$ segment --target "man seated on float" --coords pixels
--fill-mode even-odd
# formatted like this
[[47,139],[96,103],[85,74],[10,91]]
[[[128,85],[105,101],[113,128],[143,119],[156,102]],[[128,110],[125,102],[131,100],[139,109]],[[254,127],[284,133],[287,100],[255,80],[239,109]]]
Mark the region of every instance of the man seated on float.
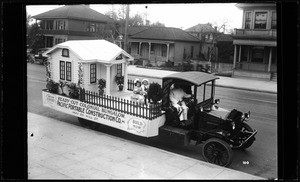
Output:
[[145,98],[141,95],[142,93],[141,81],[139,79],[135,79],[134,84],[135,88],[134,86],[133,95],[132,94],[131,99],[136,100],[134,101],[142,102],[144,99]]
[[179,116],[180,121],[183,121],[188,120],[188,109],[189,109],[186,104],[183,100],[185,98],[190,98],[191,96],[191,95],[186,93],[183,88],[179,87],[179,85],[177,84],[172,84],[170,88],[170,92],[169,96],[171,103],[177,110],[180,115]]
[[141,92],[144,97],[144,103],[146,104],[147,103],[148,95],[149,84],[149,80],[147,79],[143,79],[142,82],[142,87],[141,85],[142,91],[143,92]]

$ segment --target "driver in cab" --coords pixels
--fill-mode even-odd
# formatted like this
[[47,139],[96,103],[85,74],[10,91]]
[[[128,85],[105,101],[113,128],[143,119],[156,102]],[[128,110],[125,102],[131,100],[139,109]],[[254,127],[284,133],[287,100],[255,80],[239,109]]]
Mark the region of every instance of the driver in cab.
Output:
[[181,122],[182,121],[188,120],[188,109],[189,109],[186,104],[184,100],[182,99],[186,98],[190,98],[191,96],[191,94],[187,94],[182,87],[181,87],[177,84],[173,84],[170,88],[170,92],[169,97],[172,104],[177,110],[179,114],[179,118]]

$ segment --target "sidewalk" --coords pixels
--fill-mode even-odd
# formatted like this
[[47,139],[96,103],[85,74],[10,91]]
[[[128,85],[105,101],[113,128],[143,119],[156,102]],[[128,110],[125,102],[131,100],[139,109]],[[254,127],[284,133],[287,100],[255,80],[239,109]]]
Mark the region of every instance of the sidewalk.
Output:
[[[245,90],[262,92],[271,93],[277,94],[277,82],[261,80],[257,79],[243,78],[236,78],[221,76],[217,76],[217,77],[221,78],[216,80],[216,86],[231,88],[241,89]],[[139,78],[141,79],[148,78],[150,82],[157,82],[161,84],[161,78],[168,75],[176,72],[172,71],[160,70],[141,68],[135,67],[137,66],[130,65],[128,68],[128,77],[131,79]]]
[[263,178],[208,163],[155,148],[109,135],[54,119],[28,112],[28,179],[241,179],[250,179],[255,180]]

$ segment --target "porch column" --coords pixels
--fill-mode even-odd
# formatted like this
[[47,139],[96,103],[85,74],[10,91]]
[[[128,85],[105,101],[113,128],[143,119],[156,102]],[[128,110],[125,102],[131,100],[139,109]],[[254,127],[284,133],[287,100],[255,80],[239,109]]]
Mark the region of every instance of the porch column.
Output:
[[48,37],[44,36],[44,40],[45,38],[44,43],[45,47],[44,45],[45,49],[47,46],[47,38]]
[[168,61],[169,55],[169,42],[167,45],[167,57],[166,61]]
[[140,53],[141,49],[142,42],[139,42],[139,50],[138,55],[142,56],[141,55],[141,51]]
[[234,45],[234,52],[233,65],[233,69],[235,69],[236,65],[236,57],[237,51],[237,47],[238,46]]
[[126,59],[126,62],[122,63],[122,65],[124,68],[124,82],[123,91],[127,91],[128,87],[128,78],[127,69],[129,62],[128,63]]
[[241,61],[241,52],[242,46],[240,44],[239,49],[239,64]]
[[150,59],[151,47],[151,42],[148,42],[149,46],[149,61]]
[[111,76],[110,71],[111,65],[107,64],[105,64],[106,68],[106,95],[110,95],[110,90],[111,80]]
[[269,58],[268,68],[268,72],[270,72],[271,68],[272,54],[272,47],[270,47]]

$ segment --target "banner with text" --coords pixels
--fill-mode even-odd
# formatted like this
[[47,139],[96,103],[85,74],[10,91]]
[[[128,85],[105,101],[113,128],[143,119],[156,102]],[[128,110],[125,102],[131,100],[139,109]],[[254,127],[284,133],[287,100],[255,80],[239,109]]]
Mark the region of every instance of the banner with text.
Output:
[[62,96],[43,91],[43,105],[51,108],[71,115],[89,120],[106,125],[119,129],[141,136],[147,137],[148,124],[149,120],[144,119],[135,117],[124,113],[108,109],[91,104],[85,103],[77,100]]

